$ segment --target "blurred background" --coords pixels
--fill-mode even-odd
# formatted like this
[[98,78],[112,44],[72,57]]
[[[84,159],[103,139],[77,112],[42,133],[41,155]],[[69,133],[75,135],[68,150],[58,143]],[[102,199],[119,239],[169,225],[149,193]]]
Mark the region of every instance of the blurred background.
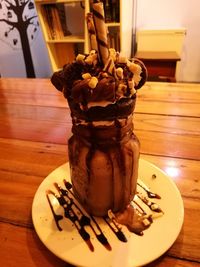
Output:
[[[15,1],[9,0],[0,0],[0,71],[1,77],[42,77],[47,78],[51,76],[54,71],[62,67],[65,62],[71,61],[76,54],[82,52],[88,52],[89,48],[88,36],[86,30],[84,19],[86,12],[90,11],[90,1],[61,1],[35,0],[19,0]],[[154,60],[158,60],[156,57],[161,55],[156,52],[162,52],[162,56],[167,57],[166,52],[174,52],[177,54],[173,59],[176,64],[175,80],[181,82],[200,82],[200,55],[199,51],[200,43],[200,30],[199,32],[200,18],[199,14],[200,6],[200,0],[167,0],[169,1],[147,0],[109,0],[104,2],[105,13],[108,26],[108,34],[109,44],[129,57],[133,57],[139,52],[143,53],[138,54],[141,58],[150,55],[142,52],[155,52],[151,55]]]

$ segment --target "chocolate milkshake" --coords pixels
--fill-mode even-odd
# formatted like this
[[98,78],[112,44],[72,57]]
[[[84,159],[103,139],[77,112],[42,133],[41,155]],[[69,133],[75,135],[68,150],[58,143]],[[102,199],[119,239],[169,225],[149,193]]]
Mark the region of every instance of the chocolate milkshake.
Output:
[[91,50],[89,54],[79,54],[73,63],[65,65],[62,70],[53,74],[51,81],[58,90],[62,91],[70,107],[73,126],[72,127],[72,136],[68,141],[68,147],[70,168],[73,191],[76,197],[89,214],[97,216],[106,216],[109,210],[115,213],[123,211],[134,197],[138,173],[139,149],[139,142],[133,131],[133,114],[135,106],[137,90],[145,83],[147,74],[146,69],[142,62],[136,59],[129,60],[114,49],[107,46],[107,31],[105,26],[103,8],[102,3],[97,3],[93,5],[93,14],[88,14],[87,19],[88,28],[91,44]]

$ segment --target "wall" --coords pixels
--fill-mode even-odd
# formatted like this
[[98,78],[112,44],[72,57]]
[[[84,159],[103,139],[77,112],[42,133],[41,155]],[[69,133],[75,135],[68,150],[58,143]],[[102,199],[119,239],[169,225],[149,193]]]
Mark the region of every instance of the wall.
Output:
[[199,14],[200,6],[200,1],[198,0],[138,0],[137,5],[136,28],[139,29],[143,28],[148,29],[186,28],[187,32],[184,42],[183,46],[179,71],[177,74],[178,81],[190,82],[200,82],[200,55],[199,51],[200,43],[200,33],[199,29],[200,25],[200,18]]
[[[18,12],[15,12],[12,7],[8,10],[9,4],[13,2],[11,0],[7,1],[7,7],[6,5],[6,1],[2,0],[0,3],[0,73],[2,77],[50,77],[51,73],[50,64],[46,48],[40,28],[38,22],[37,16],[34,4],[32,1],[21,1],[22,4],[19,4],[19,1],[15,1],[15,8],[17,4]],[[26,70],[31,68],[25,68],[25,60],[27,66],[33,65],[33,72],[28,74]],[[24,25],[27,19],[34,17],[33,18],[28,25],[27,29]],[[27,6],[31,2],[31,7]],[[26,49],[30,46],[30,50]],[[29,52],[31,49],[31,57]],[[17,27],[12,25],[17,24]],[[21,32],[21,38],[19,33],[19,32]],[[23,47],[22,43],[25,44]],[[22,51],[24,51],[24,56]]]
[[[8,44],[1,40],[0,41],[0,72],[2,77],[26,77],[26,73],[25,68],[23,56],[21,49],[14,49]],[[38,34],[35,40],[32,41],[31,48],[32,56],[35,72],[36,77],[40,78],[45,77],[50,77],[50,76],[52,72],[50,68],[50,64],[46,48],[41,31],[39,30]],[[1,27],[0,30],[1,32]]]

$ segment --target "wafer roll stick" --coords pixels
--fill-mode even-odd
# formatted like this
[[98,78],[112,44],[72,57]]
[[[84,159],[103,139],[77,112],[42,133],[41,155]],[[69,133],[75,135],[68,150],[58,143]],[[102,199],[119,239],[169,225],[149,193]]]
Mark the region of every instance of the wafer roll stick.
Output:
[[90,41],[90,46],[91,50],[95,50],[98,51],[98,49],[96,37],[95,27],[94,24],[93,17],[92,13],[88,13],[86,17],[87,25]]
[[93,6],[93,15],[95,28],[96,32],[96,36],[98,48],[98,53],[100,61],[105,65],[108,59],[109,55],[108,45],[107,34],[107,28],[105,23],[104,12],[103,3],[101,2],[97,3],[94,3]]

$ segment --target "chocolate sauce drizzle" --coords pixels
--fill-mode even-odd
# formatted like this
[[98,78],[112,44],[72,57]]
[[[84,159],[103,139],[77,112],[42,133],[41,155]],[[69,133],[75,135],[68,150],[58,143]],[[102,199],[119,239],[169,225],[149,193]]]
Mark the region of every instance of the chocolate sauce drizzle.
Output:
[[[112,249],[107,239],[103,233],[100,227],[94,217],[90,215],[90,217],[85,215],[84,213],[78,205],[74,202],[73,203],[77,209],[78,209],[81,214],[82,215],[81,220],[83,219],[87,221],[87,225],[90,226],[90,227],[95,235],[99,242],[106,247],[106,249],[110,250]],[[65,186],[68,191],[65,190],[61,188],[62,191],[61,192],[66,194],[67,193],[72,195],[75,200],[75,197],[72,191],[71,192],[72,187],[71,183],[70,183],[64,179],[63,181]],[[97,229],[95,230],[94,226],[92,225],[91,221],[93,222]]]
[[116,223],[114,219],[111,219],[106,216],[104,218],[105,221],[113,232],[117,237],[120,241],[125,242],[127,242],[127,239],[123,232],[122,233],[121,227],[119,227],[117,223]]
[[[90,235],[85,228],[86,226],[90,228],[96,237],[96,238],[108,251],[113,250],[107,239],[96,220],[92,215],[88,215],[81,207],[79,203],[75,197],[73,192],[71,183],[64,179],[63,181],[65,188],[64,188],[57,183],[54,183],[55,188],[57,191],[57,193],[51,190],[46,190],[46,196],[58,230],[63,231],[59,223],[64,217],[70,220],[76,228],[78,232],[87,245],[91,252],[95,250],[90,238]],[[122,230],[122,227],[116,222],[115,218],[111,218],[107,216],[102,217],[106,223],[118,239],[119,241],[123,242],[127,242],[127,239],[125,235]],[[157,204],[151,201],[140,193],[137,193],[137,197],[151,210],[154,212],[163,213]],[[59,204],[63,207],[64,216],[56,213],[54,209],[49,195],[53,195],[57,200]],[[136,201],[132,200],[131,204],[132,206],[140,216],[144,216],[147,214],[140,204]],[[139,183],[137,183],[147,194],[148,198],[155,198],[160,199],[160,196],[150,191],[150,190]],[[127,225],[128,229],[138,235],[144,235],[142,230],[134,229],[131,230]],[[151,225],[153,221],[151,215],[147,217]],[[143,228],[143,230],[148,229],[149,226]]]
[[63,208],[65,217],[70,220],[74,224],[78,231],[80,235],[86,243],[91,251],[94,251],[94,248],[91,242],[90,237],[90,236],[84,227],[88,223],[86,219],[85,221],[84,218],[79,219],[74,210],[72,207],[73,203],[70,199],[67,202],[66,200],[62,194],[61,192],[59,195],[58,195],[53,192],[54,191],[49,190],[48,189],[47,194],[51,194],[57,199],[59,203]]
[[[152,211],[160,213],[161,212],[163,211],[158,207],[158,205],[157,204],[149,200],[145,197],[140,195],[141,194],[136,195],[139,197],[137,198],[140,198],[144,204],[146,204]],[[153,207],[156,205],[156,208]]]
[[141,187],[144,191],[146,191],[147,194],[149,198],[153,198],[160,199],[162,198],[157,194],[150,191],[150,190],[143,186],[139,183],[136,184]]
[[46,194],[47,199],[51,209],[55,222],[57,227],[59,231],[62,231],[62,229],[59,224],[59,221],[63,219],[63,216],[55,213],[54,208],[53,210],[53,206],[50,200],[49,195],[51,192],[49,189]]
[[140,204],[136,201],[133,200],[132,202],[135,204],[135,208],[138,212],[139,213],[143,214],[141,215],[146,215],[147,214]]
[[[56,225],[59,231],[63,230],[62,229],[59,224],[59,220],[63,218],[63,216],[59,217],[58,216],[60,215],[55,214],[49,196],[49,194],[51,194],[57,199],[59,203],[63,208],[65,217],[71,221],[74,224],[78,231],[80,235],[86,243],[91,251],[94,251],[94,247],[90,239],[90,234],[86,231],[85,226],[89,226],[91,228],[97,239],[107,250],[111,250],[112,249],[107,239],[99,226],[93,216],[86,216],[84,213],[71,196],[75,197],[74,196],[70,189],[72,187],[70,183],[65,180],[64,181],[64,182],[66,189],[63,189],[59,184],[55,183],[54,184],[55,187],[59,193],[59,195],[58,195],[51,190],[48,190],[46,193],[48,201],[56,223]],[[91,220],[95,224],[96,228],[92,225]]]

